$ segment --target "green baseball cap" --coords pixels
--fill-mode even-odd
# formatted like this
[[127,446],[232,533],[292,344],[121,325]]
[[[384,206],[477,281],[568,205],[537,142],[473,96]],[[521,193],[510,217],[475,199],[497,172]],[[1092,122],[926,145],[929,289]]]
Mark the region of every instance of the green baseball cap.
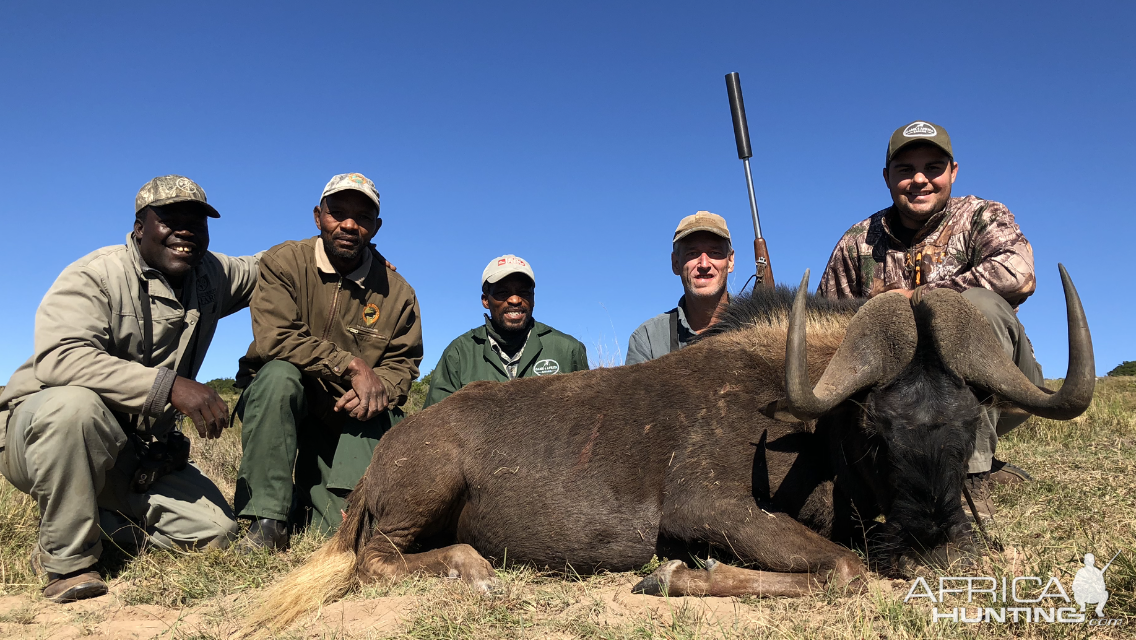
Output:
[[890,139],[885,160],[885,168],[895,154],[903,148],[916,143],[929,143],[943,150],[947,155],[953,159],[953,153],[949,135],[943,127],[926,121],[914,121],[895,130]]
[[209,217],[220,218],[219,214],[214,207],[207,202],[205,191],[193,181],[183,176],[177,175],[168,175],[154,178],[141,187],[136,196],[135,207],[136,214],[149,205],[157,207],[180,202],[194,202],[201,206]]

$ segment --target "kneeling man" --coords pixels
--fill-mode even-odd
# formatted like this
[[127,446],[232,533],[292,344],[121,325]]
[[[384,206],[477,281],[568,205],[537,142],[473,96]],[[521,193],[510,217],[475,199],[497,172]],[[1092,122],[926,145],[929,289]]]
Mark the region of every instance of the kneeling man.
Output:
[[[1007,354],[1034,385],[1043,386],[1042,372],[1016,313],[1019,306],[1034,292],[1036,284],[1032,248],[1005,204],[972,196],[950,197],[960,167],[954,160],[950,137],[942,126],[917,120],[894,131],[889,141],[883,173],[893,204],[851,227],[835,247],[820,283],[817,293],[833,298],[867,298],[893,290],[910,298],[920,292],[946,287],[960,292],[985,315]],[[1030,478],[1024,471],[994,458],[998,438],[1024,421],[1027,415],[1002,413],[997,406],[985,407],[986,420],[969,463],[968,485],[987,511],[994,509],[987,499],[987,482],[1016,483]]]
[[228,424],[228,407],[214,390],[195,381],[219,319],[247,306],[256,281],[257,256],[234,258],[209,252],[208,217],[220,217],[198,185],[181,175],[155,177],[137,193],[134,228],[123,244],[99,249],[65,268],[44,297],[35,316],[35,353],[12,377],[0,398],[0,471],[14,486],[36,499],[42,517],[32,565],[48,574],[44,597],[60,603],[102,595],[108,589],[94,566],[102,552],[101,534],[132,548],[147,541],[163,548],[224,548],[236,533],[236,523],[221,491],[188,460],[190,442],[175,428],[179,412],[191,419],[202,438],[217,438]]
[[373,182],[358,173],[335,175],[326,186],[313,213],[319,236],[278,245],[265,252],[251,310],[254,338],[236,379],[244,389],[236,411],[242,420],[243,453],[235,497],[237,516],[253,520],[241,549],[282,548],[289,542],[289,525],[306,523],[292,505],[309,508],[311,524],[328,533],[339,526],[346,495],[353,489],[367,467],[378,439],[402,416],[397,407],[403,404],[423,354],[420,313],[414,290],[385,261],[370,243],[383,222],[379,217],[379,195]]
[[679,276],[684,290],[676,308],[647,320],[634,331],[628,342],[625,364],[629,365],[649,361],[682,348],[713,324],[729,302],[727,287],[728,274],[734,270],[734,253],[725,219],[708,211],[699,211],[680,220],[672,240],[671,264],[673,273]]
[[533,319],[535,276],[528,262],[514,255],[506,255],[493,259],[483,271],[481,300],[484,308],[489,310],[484,324],[469,331],[455,339],[446,349],[431,376],[431,384],[423,407],[437,403],[468,384],[477,381],[507,381],[519,378],[566,373],[588,369],[586,347],[578,340]]

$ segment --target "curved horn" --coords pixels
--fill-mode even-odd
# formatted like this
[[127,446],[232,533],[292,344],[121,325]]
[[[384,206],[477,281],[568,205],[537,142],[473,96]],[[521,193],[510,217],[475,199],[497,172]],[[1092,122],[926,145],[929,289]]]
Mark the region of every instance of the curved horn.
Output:
[[913,359],[918,334],[910,302],[900,295],[880,295],[865,303],[850,322],[843,341],[814,389],[808,377],[806,331],[806,305],[809,273],[807,269],[795,298],[789,322],[786,352],[786,411],[803,420],[819,417],[855,393],[880,381],[890,381]]
[[942,319],[933,321],[935,344],[945,364],[968,382],[1001,396],[1032,414],[1056,420],[1072,419],[1085,411],[1091,402],[1096,379],[1094,357],[1089,329],[1079,296],[1064,266],[1058,264],[1066,300],[1069,348],[1069,362],[1065,382],[1059,391],[1052,393],[1035,386],[1004,352],[992,331],[973,331],[976,326],[989,326],[984,317],[973,305],[946,301],[936,290],[924,296],[924,301],[931,305],[932,313]]

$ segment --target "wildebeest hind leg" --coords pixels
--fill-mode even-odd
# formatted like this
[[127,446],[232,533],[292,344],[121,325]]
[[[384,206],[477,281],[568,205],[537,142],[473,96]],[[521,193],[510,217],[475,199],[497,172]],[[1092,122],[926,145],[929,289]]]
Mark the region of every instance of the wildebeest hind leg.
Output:
[[489,592],[499,584],[492,565],[469,544],[458,544],[419,553],[405,554],[394,551],[389,540],[377,533],[364,548],[358,563],[358,576],[363,583],[384,579],[395,579],[416,573],[461,579],[483,592]]
[[849,550],[820,536],[784,513],[770,513],[761,509],[750,499],[720,499],[696,505],[687,503],[665,510],[660,532],[671,538],[697,544],[710,544],[731,553],[743,562],[755,564],[772,572],[734,567],[710,560],[705,570],[690,570],[680,560],[666,563],[636,586],[634,591],[647,594],[732,596],[743,595],[770,596],[791,596],[804,595],[830,581],[847,585],[866,571],[858,557]]

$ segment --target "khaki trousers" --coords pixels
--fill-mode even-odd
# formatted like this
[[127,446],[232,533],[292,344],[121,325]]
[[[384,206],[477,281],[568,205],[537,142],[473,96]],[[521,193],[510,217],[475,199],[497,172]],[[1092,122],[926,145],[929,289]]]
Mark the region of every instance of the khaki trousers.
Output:
[[[979,309],[990,323],[998,340],[1004,351],[1031,382],[1038,386],[1044,386],[1042,369],[1035,359],[1032,347],[1016,314],[1003,297],[985,288],[971,288],[961,294]],[[985,415],[977,434],[975,449],[968,463],[968,473],[981,473],[990,471],[999,438],[1024,422],[1029,416],[1002,416],[999,407],[987,407],[983,410]]]
[[222,494],[211,481],[192,465],[158,479],[146,494],[132,492],[129,485],[137,462],[134,449],[119,423],[97,394],[85,388],[64,386],[44,389],[18,404],[9,417],[6,447],[0,455],[0,471],[16,488],[36,499],[40,510],[38,545],[39,560],[48,572],[63,574],[94,566],[102,551],[102,538],[134,542],[148,536],[150,543],[163,548],[223,548],[236,536],[236,521]]

